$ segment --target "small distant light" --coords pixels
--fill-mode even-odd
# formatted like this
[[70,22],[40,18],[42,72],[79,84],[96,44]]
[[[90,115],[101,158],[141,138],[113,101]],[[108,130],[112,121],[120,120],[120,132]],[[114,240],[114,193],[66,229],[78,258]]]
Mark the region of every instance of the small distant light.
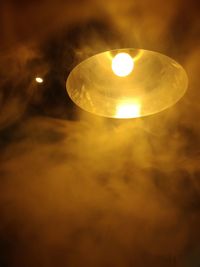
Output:
[[39,77],[36,77],[35,79],[37,83],[43,83],[43,79]]

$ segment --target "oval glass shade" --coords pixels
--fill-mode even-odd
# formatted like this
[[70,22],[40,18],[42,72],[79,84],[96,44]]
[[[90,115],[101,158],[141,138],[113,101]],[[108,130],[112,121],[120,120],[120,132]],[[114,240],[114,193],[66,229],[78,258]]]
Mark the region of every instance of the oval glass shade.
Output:
[[152,51],[137,49],[119,49],[98,54],[83,61],[72,70],[67,80],[66,85],[67,91],[70,97],[80,108],[97,115],[114,118],[135,118],[157,113],[168,108],[174,104],[182,97],[186,90],[188,85],[188,80],[187,75],[183,67],[174,60],[162,54]]

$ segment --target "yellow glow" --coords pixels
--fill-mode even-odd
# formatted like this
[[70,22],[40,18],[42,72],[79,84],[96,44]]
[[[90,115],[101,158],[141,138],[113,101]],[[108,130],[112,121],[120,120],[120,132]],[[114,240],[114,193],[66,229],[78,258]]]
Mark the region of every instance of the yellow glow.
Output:
[[125,102],[121,104],[117,107],[116,114],[116,116],[114,117],[119,118],[133,118],[140,117],[141,113],[141,105],[138,103],[133,103]]
[[132,71],[134,67],[134,62],[132,57],[127,53],[119,53],[113,58],[112,63],[112,69],[113,71],[117,76],[124,77],[130,74]]
[[43,83],[43,79],[39,77],[36,77],[35,79],[37,83]]

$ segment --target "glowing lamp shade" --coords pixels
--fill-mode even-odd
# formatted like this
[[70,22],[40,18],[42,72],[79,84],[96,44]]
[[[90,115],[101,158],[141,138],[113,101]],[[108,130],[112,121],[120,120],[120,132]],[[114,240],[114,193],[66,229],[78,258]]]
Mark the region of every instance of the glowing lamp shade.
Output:
[[73,69],[69,75],[66,84],[67,91],[71,99],[81,108],[94,114],[106,117],[126,119],[124,118],[135,118],[157,113],[168,108],[177,102],[184,94],[188,85],[188,80],[187,75],[183,67],[174,60],[160,53],[138,49],[120,49],[101,53],[91,57],[82,62]]

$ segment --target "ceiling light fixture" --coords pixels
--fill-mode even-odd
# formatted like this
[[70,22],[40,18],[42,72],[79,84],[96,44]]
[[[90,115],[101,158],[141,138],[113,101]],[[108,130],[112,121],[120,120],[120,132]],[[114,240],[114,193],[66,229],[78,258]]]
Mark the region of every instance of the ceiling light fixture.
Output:
[[141,117],[157,113],[168,108],[176,103],[184,94],[188,85],[188,80],[187,75],[183,67],[174,60],[162,54],[152,51],[137,49],[119,49],[98,54],[83,61],[72,70],[67,80],[66,85],[67,91],[73,102],[83,109],[97,115],[114,118],[132,118]]

